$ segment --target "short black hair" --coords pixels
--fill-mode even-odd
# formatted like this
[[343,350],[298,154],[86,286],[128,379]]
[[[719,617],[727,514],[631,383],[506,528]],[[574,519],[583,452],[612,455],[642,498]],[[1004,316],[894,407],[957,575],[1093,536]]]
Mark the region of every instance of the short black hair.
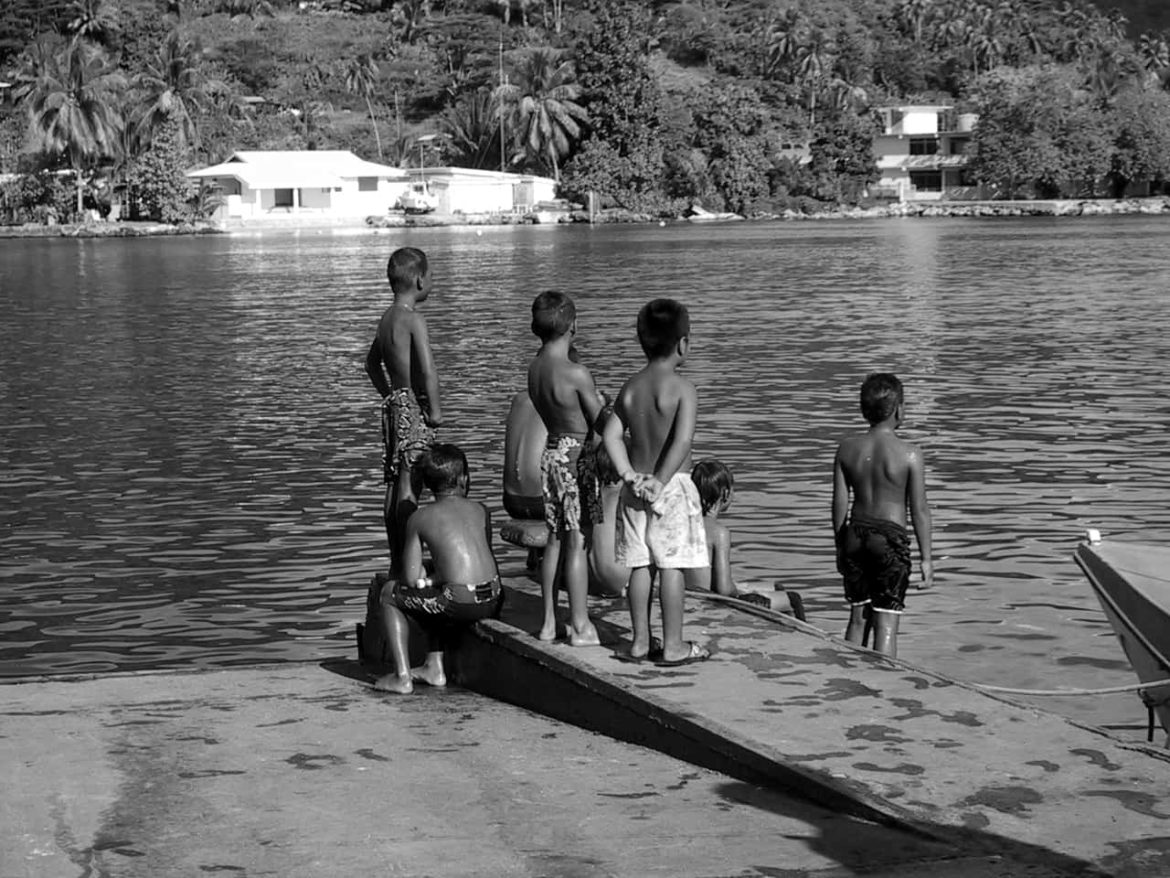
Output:
[[860,395],[860,406],[862,414],[871,425],[885,421],[894,414],[898,405],[904,402],[904,394],[902,382],[892,373],[870,373],[861,386]]
[[416,466],[421,473],[424,486],[434,494],[455,489],[461,478],[469,474],[468,462],[465,454],[457,445],[446,443],[437,443],[432,445],[419,456]]
[[733,477],[728,467],[717,459],[707,458],[696,463],[691,472],[691,479],[695,484],[700,498],[703,516],[707,514],[711,509],[722,506],[731,495],[734,485]]
[[650,301],[640,309],[637,320],[637,333],[640,344],[646,356],[651,359],[667,356],[674,350],[680,340],[689,335],[690,331],[689,314],[685,306],[675,300],[667,298],[661,298]]
[[534,300],[532,306],[532,331],[544,342],[560,337],[569,332],[576,318],[576,310],[573,301],[566,295],[557,291],[550,290],[540,293]]
[[407,289],[414,285],[418,279],[427,275],[429,268],[426,255],[422,250],[412,247],[403,247],[394,251],[388,259],[387,268],[387,278],[391,287],[394,292]]

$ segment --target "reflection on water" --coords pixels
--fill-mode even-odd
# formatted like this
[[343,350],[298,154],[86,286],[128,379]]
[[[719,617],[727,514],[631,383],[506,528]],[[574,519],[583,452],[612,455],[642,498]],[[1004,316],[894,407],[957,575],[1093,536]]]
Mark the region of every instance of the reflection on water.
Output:
[[[912,594],[900,644],[902,657],[966,679],[1021,687],[1106,686],[1132,682],[1128,666],[1070,555],[1080,532],[1091,524],[1114,538],[1160,539],[1170,520],[1163,373],[1170,343],[1165,219],[1114,218],[1107,220],[916,220],[690,227],[438,229],[386,233],[290,232],[181,240],[21,240],[0,242],[0,433],[2,437],[0,675],[219,665],[347,653],[371,573],[384,563],[376,397],[363,372],[364,353],[387,295],[383,266],[391,248],[408,243],[426,248],[434,263],[436,294],[426,307],[442,377],[447,438],[469,450],[478,496],[497,508],[503,415],[536,343],[528,328],[530,299],[542,288],[561,287],[579,301],[582,354],[607,393],[640,363],[632,320],[643,301],[662,294],[681,298],[693,311],[693,349],[687,370],[701,390],[696,455],[723,457],[737,474],[736,502],[729,514],[739,576],[803,589],[811,619],[833,631],[844,626],[829,530],[830,462],[839,436],[864,425],[856,409],[856,387],[871,369],[895,370],[909,389],[906,436],[925,447],[936,527],[937,590]],[[1135,696],[1041,704],[1095,722],[1138,722],[1144,716]]]

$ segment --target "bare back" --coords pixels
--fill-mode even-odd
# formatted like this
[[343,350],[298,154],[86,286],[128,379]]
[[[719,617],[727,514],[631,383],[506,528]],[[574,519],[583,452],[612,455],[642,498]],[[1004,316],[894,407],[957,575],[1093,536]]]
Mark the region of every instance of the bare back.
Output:
[[[916,494],[923,492],[922,477],[923,471],[921,455],[916,447],[898,437],[892,430],[875,427],[866,433],[846,438],[838,448],[835,468],[837,480],[843,480],[845,489],[852,494],[852,510],[854,514],[886,520],[905,526],[908,505],[913,505]],[[839,499],[836,494],[841,486],[835,485],[835,504]]]
[[583,438],[601,410],[602,404],[591,375],[586,367],[568,360],[566,343],[563,351],[554,341],[545,344],[529,366],[528,387],[531,400],[550,435],[572,435]]
[[504,492],[520,496],[539,496],[541,492],[540,462],[547,440],[548,432],[527,391],[519,391],[513,398],[506,421],[503,486]]
[[457,496],[445,496],[420,508],[408,519],[403,568],[404,579],[408,581],[421,576],[421,554],[423,546],[427,548],[434,563],[434,579],[438,582],[458,584],[479,584],[498,576],[497,563],[491,548],[491,528],[490,513],[483,504]]
[[692,383],[681,376],[670,365],[652,360],[647,366],[630,378],[622,388],[615,404],[615,412],[629,431],[628,455],[630,463],[637,472],[654,474],[665,483],[678,471],[689,471],[691,467],[691,445],[696,422],[697,394]]
[[426,339],[425,321],[417,312],[397,305],[393,305],[384,312],[379,325],[374,343],[377,347],[393,388],[411,388],[417,391],[426,389],[419,375],[422,371],[418,346],[416,339]]

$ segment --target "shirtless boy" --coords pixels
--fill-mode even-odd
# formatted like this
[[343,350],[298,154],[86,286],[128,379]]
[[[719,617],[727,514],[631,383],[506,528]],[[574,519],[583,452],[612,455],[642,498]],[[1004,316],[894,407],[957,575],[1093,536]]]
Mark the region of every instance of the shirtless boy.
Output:
[[558,571],[567,591],[570,612],[569,641],[574,647],[599,644],[596,628],[588,618],[586,600],[588,578],[584,532],[600,513],[584,507],[576,466],[588,433],[603,405],[588,368],[570,359],[570,347],[577,327],[575,307],[569,296],[550,290],[537,296],[532,305],[532,330],[543,344],[528,368],[528,393],[549,434],[541,462],[542,492],[549,536],[540,571],[544,615],[538,638],[546,642],[556,639],[556,606]]
[[410,471],[416,459],[434,441],[434,428],[442,423],[438,378],[428,338],[426,321],[415,307],[427,299],[433,287],[426,256],[420,249],[405,247],[394,251],[388,260],[387,275],[394,297],[392,305],[384,312],[366,358],[366,371],[382,398],[382,428],[384,447],[384,479],[385,483],[384,518],[389,546],[392,575],[396,575],[400,561],[404,522],[417,504]]
[[710,565],[709,571],[701,568],[693,586],[725,596],[734,597],[741,595],[732,577],[730,560],[731,548],[731,534],[729,529],[719,521],[719,515],[730,507],[734,491],[734,481],[730,469],[719,460],[708,458],[697,462],[690,473],[699,495],[702,510],[704,531]]
[[[504,597],[492,548],[490,512],[483,504],[467,499],[469,472],[465,454],[455,445],[436,444],[420,456],[416,465],[424,485],[434,495],[434,501],[417,509],[406,522],[400,577],[395,584],[391,579],[382,590],[380,601],[384,633],[392,654],[396,671],[378,678],[373,686],[378,690],[404,694],[410,693],[416,680],[438,687],[447,685],[442,652],[445,637],[453,625],[498,616]],[[409,667],[409,630],[407,615],[416,620],[428,636],[427,656],[423,666]],[[423,548],[428,549],[434,570],[431,579],[424,574]]]
[[[693,384],[677,373],[689,350],[689,316],[685,307],[672,299],[655,299],[641,308],[637,321],[638,338],[648,363],[624,384],[615,401],[615,415],[604,427],[604,447],[626,486],[620,496],[616,559],[632,568],[628,590],[633,636],[629,657],[637,661],[650,654],[651,644],[649,621],[652,567],[658,569],[663,630],[661,663],[670,665],[705,660],[710,653],[697,643],[683,641],[684,570],[709,566],[700,500],[690,475],[691,449],[697,414],[697,392]],[[629,446],[622,440],[625,430],[629,435]]]
[[898,628],[911,575],[911,556],[906,521],[908,507],[919,549],[922,578],[917,587],[924,590],[932,585],[931,516],[926,496],[924,460],[918,448],[895,435],[905,413],[902,381],[890,373],[873,373],[861,384],[860,409],[870,426],[867,432],[843,439],[835,455],[832,518],[836,542],[838,571],[843,575],[845,594],[852,610],[844,638],[865,646],[870,625],[874,626],[874,650],[895,657]]

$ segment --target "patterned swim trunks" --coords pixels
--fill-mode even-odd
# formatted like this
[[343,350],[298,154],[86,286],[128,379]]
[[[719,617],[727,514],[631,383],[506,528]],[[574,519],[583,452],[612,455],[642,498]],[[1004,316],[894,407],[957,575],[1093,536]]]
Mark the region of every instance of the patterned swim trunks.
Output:
[[837,535],[838,567],[843,576],[846,600],[852,605],[871,604],[874,609],[891,612],[903,612],[911,572],[911,554],[908,534],[905,527],[887,520],[855,515],[841,527]]
[[660,497],[652,504],[637,496],[629,485],[624,487],[618,503],[615,555],[618,563],[635,568],[653,565],[661,569],[688,569],[710,567],[700,499],[695,485],[689,474],[676,473],[664,488]]
[[434,442],[435,430],[426,424],[422,410],[412,391],[407,388],[394,388],[382,402],[383,467],[385,484],[396,483],[402,462],[412,467],[420,454]]
[[541,459],[542,494],[544,502],[546,525],[555,533],[581,531],[602,518],[600,499],[598,494],[583,495],[579,478],[579,465],[582,454],[582,440],[572,435],[550,435]]
[[424,621],[471,622],[498,616],[504,600],[504,593],[499,577],[481,583],[471,584],[437,583],[418,587],[399,583],[394,585],[392,597],[395,606],[403,612]]

